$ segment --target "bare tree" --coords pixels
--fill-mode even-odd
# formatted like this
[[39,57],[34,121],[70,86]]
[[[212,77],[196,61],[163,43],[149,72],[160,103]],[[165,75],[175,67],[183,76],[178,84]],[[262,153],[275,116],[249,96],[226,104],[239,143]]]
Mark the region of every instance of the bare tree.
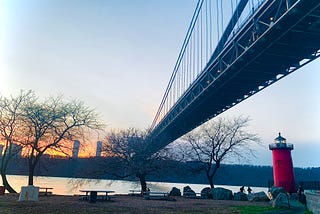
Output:
[[23,108],[30,102],[34,99],[34,95],[31,91],[25,92],[21,91],[19,95],[16,97],[11,96],[10,98],[0,97],[0,138],[3,143],[3,152],[0,156],[1,165],[0,167],[0,171],[4,187],[11,193],[17,192],[12,188],[7,179],[6,175],[9,163],[12,159],[16,158],[17,154],[20,154],[22,147],[18,145],[17,139],[21,136],[22,119],[23,113]]
[[143,192],[147,191],[146,176],[158,171],[163,168],[162,164],[166,153],[163,151],[154,154],[150,156],[145,150],[147,142],[146,135],[147,137],[147,132],[138,130],[133,128],[130,128],[125,130],[113,131],[107,135],[106,140],[103,147],[103,150],[110,158],[107,159],[108,163],[104,169],[104,173],[107,173],[119,178],[125,178],[135,176],[139,179],[141,186],[142,193]]
[[102,127],[100,122],[99,122],[97,114],[91,109],[85,106],[83,102],[77,100],[73,100],[69,102],[64,101],[61,96],[56,97],[50,97],[43,102],[30,102],[24,109],[24,115],[23,119],[24,125],[23,129],[24,131],[24,135],[21,140],[21,144],[25,146],[28,150],[28,163],[29,175],[28,184],[33,185],[34,170],[42,155],[48,150],[53,150],[67,154],[70,149],[69,145],[72,140],[80,138],[87,134],[91,130],[96,130]]
[[199,128],[184,136],[183,140],[189,144],[189,150],[184,148],[190,152],[185,155],[190,160],[196,161],[200,163],[200,168],[197,170],[204,170],[211,188],[214,188],[214,177],[222,162],[229,158],[245,158],[254,155],[253,151],[252,143],[259,143],[260,141],[256,134],[249,133],[246,129],[250,120],[241,116],[231,119],[220,118],[217,120],[211,120]]
[[[62,98],[62,96],[50,97],[41,102],[32,91],[27,92],[23,92],[16,98],[12,97],[8,99],[2,97],[0,100],[1,104],[0,109],[1,118],[0,121],[0,133],[5,144],[4,154],[2,158],[1,174],[5,174],[9,159],[13,154],[12,146],[16,144],[22,146],[28,159],[28,171],[29,173],[28,184],[33,186],[33,178],[35,168],[43,154],[49,150],[59,152],[68,155],[70,150],[70,144],[75,139],[82,138],[91,131],[102,128],[102,123],[98,120],[98,116],[93,109],[85,106],[83,102],[76,100],[72,100],[66,103]],[[10,188],[6,179],[3,179],[9,192],[14,190]]]

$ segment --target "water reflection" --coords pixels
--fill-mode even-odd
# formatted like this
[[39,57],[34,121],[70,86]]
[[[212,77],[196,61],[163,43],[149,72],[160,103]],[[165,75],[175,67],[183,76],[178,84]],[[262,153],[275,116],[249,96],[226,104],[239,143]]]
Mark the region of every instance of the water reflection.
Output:
[[[34,179],[34,185],[42,187],[53,187],[53,193],[59,195],[69,195],[80,194],[79,189],[106,189],[115,191],[116,194],[128,194],[130,189],[140,189],[140,183],[138,182],[117,180],[88,179],[72,178],[50,177],[45,177],[37,176]],[[188,185],[196,192],[201,192],[202,188],[208,187],[208,185],[202,184],[193,184],[177,183],[155,182],[148,182],[148,187],[153,191],[157,191],[166,192],[170,191],[173,187],[177,187],[182,191],[183,187]],[[8,175],[8,181],[17,192],[21,192],[20,191],[21,186],[26,186],[28,181],[28,176]],[[224,187],[229,189],[234,192],[238,192],[240,187],[238,186],[230,186],[216,185],[216,187]],[[264,191],[267,192],[267,188],[255,187],[251,187],[254,192]]]

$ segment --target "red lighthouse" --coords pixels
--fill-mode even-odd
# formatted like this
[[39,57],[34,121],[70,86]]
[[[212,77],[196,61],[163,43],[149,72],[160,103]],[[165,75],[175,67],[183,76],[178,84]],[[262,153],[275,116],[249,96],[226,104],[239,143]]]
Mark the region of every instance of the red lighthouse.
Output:
[[293,168],[293,164],[291,156],[291,150],[293,150],[293,144],[287,144],[285,138],[281,136],[280,132],[279,135],[275,140],[275,143],[271,144],[269,144],[269,149],[272,150],[273,166],[274,186],[280,187],[284,188],[287,192],[295,192],[295,182]]

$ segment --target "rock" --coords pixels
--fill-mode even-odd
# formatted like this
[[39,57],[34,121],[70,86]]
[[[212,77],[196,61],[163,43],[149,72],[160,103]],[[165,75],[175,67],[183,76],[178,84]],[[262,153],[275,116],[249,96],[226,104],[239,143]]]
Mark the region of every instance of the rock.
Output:
[[209,187],[207,187],[201,190],[201,197],[203,198],[207,198],[205,199],[211,198],[212,200],[212,195],[211,188]]
[[271,195],[271,199],[275,199],[278,195],[280,193],[285,193],[286,195],[286,191],[281,187],[272,187],[270,190]]
[[248,197],[245,193],[241,192],[237,192],[239,193],[235,193],[234,196],[233,200],[240,201],[248,201]]
[[258,202],[265,202],[270,201],[270,200],[266,194],[265,192],[261,191],[262,192],[253,193],[249,194],[248,197],[249,201]]
[[298,201],[303,204],[306,205],[306,198],[305,194],[302,194],[298,196]]
[[190,186],[187,186],[183,188],[183,196],[188,197],[196,197],[196,195],[194,191],[192,190]]
[[175,187],[174,186],[170,192],[170,196],[181,196],[181,192],[180,189],[179,189]]
[[231,200],[233,199],[233,195],[232,191],[224,188],[222,188],[218,187],[220,188],[215,188],[211,189],[213,199],[216,200]]
[[183,188],[183,196],[191,197],[195,197],[196,196],[195,191],[192,190],[190,186],[187,186]]
[[273,199],[272,206],[274,208],[290,208],[290,205],[288,195],[285,193],[280,192],[274,200]]

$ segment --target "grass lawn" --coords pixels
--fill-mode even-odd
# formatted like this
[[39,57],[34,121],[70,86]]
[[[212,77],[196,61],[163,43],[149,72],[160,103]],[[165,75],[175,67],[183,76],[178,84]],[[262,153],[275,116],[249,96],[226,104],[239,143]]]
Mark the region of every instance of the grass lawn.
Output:
[[[174,197],[175,201],[151,200],[145,200],[141,197],[136,197],[124,195],[118,195],[110,201],[91,203],[81,200],[76,196],[68,196],[54,195],[47,197],[43,196],[39,197],[39,201],[33,202],[29,201],[25,202],[18,202],[18,194],[5,194],[4,196],[0,196],[0,214],[21,214],[45,213],[62,214],[83,214],[92,213],[96,214],[101,213],[132,213],[134,214],[147,213],[191,214],[203,214],[207,213],[222,214],[227,214],[231,213],[236,214],[241,214],[266,213],[270,214],[279,213],[278,210],[272,208],[268,202],[220,201],[222,200],[202,199],[190,199],[182,197]],[[282,212],[282,209],[280,213],[296,213],[289,210]]]

